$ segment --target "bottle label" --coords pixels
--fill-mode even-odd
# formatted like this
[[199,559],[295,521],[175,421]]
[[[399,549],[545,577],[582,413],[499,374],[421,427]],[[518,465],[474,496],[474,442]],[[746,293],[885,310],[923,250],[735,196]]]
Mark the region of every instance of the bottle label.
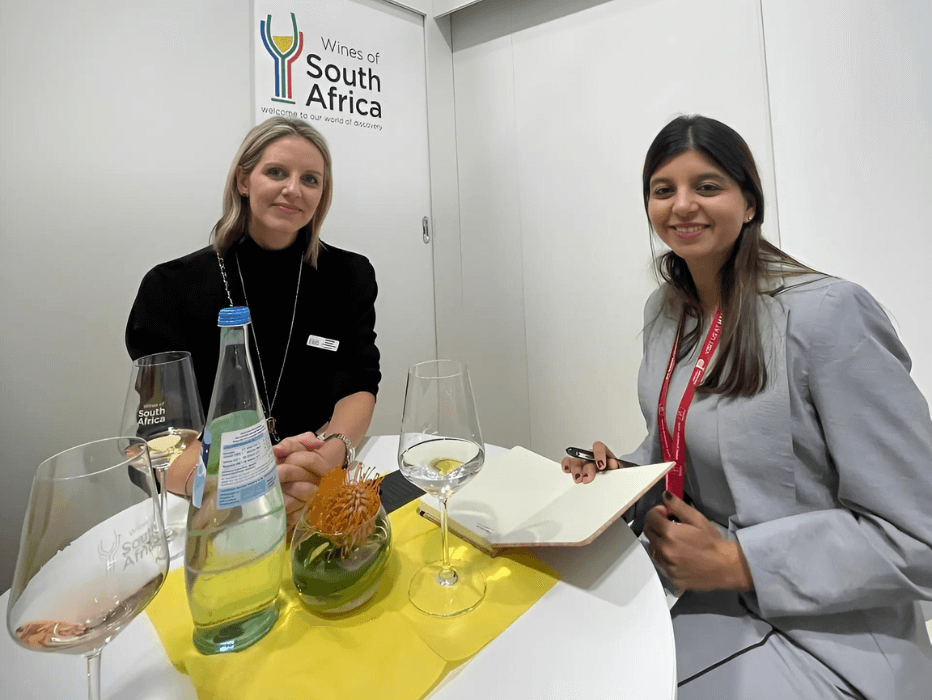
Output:
[[261,421],[247,428],[222,433],[219,469],[217,507],[223,509],[241,506],[264,495],[277,484],[277,467],[265,422]]
[[202,438],[202,449],[198,458],[192,491],[192,504],[197,508],[201,507],[207,472],[206,466],[208,459],[212,438],[211,433],[205,428]]

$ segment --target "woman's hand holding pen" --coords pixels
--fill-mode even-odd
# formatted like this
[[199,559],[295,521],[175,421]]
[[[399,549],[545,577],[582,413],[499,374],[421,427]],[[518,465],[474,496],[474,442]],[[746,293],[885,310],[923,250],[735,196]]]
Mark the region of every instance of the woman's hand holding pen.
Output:
[[[650,543],[649,548],[650,554],[655,563],[662,568],[677,587],[699,591],[730,590],[751,590],[754,586],[749,567],[739,544],[724,538],[700,512],[672,494],[664,492],[664,504],[650,509],[645,520],[644,532]],[[675,516],[679,521],[672,521],[669,516]]]
[[591,452],[574,448],[568,448],[567,452],[579,456],[568,456],[563,458],[561,465],[564,471],[572,476],[575,482],[581,484],[590,483],[595,477],[596,473],[600,471],[617,469],[624,466],[604,443],[598,441],[593,444]]

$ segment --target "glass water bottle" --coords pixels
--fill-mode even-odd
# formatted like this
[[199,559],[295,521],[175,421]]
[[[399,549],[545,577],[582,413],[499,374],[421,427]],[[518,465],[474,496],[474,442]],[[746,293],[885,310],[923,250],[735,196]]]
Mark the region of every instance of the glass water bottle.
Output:
[[249,308],[231,306],[220,311],[218,323],[221,329],[220,356],[188,513],[185,558],[186,591],[194,623],[193,643],[203,655],[242,650],[262,638],[274,624],[278,615],[277,597],[281,581],[285,548],[286,516],[276,464],[248,350]]

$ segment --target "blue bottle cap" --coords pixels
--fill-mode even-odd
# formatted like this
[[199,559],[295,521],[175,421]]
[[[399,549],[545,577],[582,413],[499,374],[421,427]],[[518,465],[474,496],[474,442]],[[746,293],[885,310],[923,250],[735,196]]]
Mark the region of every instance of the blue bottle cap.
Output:
[[235,307],[227,307],[220,310],[218,317],[218,326],[225,327],[240,326],[250,322],[250,312],[248,307],[241,306]]

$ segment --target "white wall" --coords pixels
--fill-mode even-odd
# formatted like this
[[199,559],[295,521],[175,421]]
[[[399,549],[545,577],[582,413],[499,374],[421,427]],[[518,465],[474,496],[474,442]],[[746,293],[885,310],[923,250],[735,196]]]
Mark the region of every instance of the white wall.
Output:
[[445,16],[457,10],[480,1],[481,0],[432,0],[430,15],[437,18]]
[[487,439],[504,445],[524,444],[557,460],[565,445],[604,439],[621,451],[635,446],[644,428],[634,397],[642,303],[655,284],[647,273],[649,256],[638,174],[651,137],[674,114],[698,112],[726,121],[746,137],[762,169],[768,206],[765,233],[791,254],[820,269],[862,283],[890,311],[914,360],[913,376],[927,397],[932,396],[932,325],[927,321],[932,253],[923,216],[932,188],[932,16],[928,0],[880,0],[869,4],[797,0],[722,0],[700,3],[677,0],[485,0],[453,14],[453,39],[465,318],[490,334],[462,339],[456,348],[473,366]]
[[0,39],[5,51],[0,74],[0,153],[0,302],[4,327],[0,341],[2,484],[0,491],[0,591],[9,587],[32,476],[40,461],[64,448],[117,433],[131,365],[122,340],[126,319],[142,275],[153,265],[203,246],[219,213],[221,188],[232,156],[252,122],[249,86],[251,25],[248,0],[174,0],[156,3],[118,0],[27,2],[3,0]]
[[[486,0],[456,13],[452,20],[463,262],[467,326],[488,330],[463,342],[458,349],[472,367],[486,440],[503,445],[522,444],[557,460],[567,445],[604,440],[621,453],[635,448],[646,433],[636,394],[644,301],[656,285],[650,269],[651,249],[641,194],[640,171],[647,148],[658,130],[678,113],[704,113],[738,128],[756,152],[769,200],[773,195],[769,124],[757,0],[721,0],[712,4],[673,0],[573,0]],[[768,215],[767,233],[777,241],[777,216]]]
[[928,399],[932,399],[932,328],[929,305],[932,294],[932,239],[928,211],[932,193],[932,4],[927,0],[881,0],[845,3],[804,0],[763,0],[764,27],[773,118],[773,133],[781,224],[785,249],[814,267],[857,282],[869,290],[891,314],[913,359],[913,377]]

